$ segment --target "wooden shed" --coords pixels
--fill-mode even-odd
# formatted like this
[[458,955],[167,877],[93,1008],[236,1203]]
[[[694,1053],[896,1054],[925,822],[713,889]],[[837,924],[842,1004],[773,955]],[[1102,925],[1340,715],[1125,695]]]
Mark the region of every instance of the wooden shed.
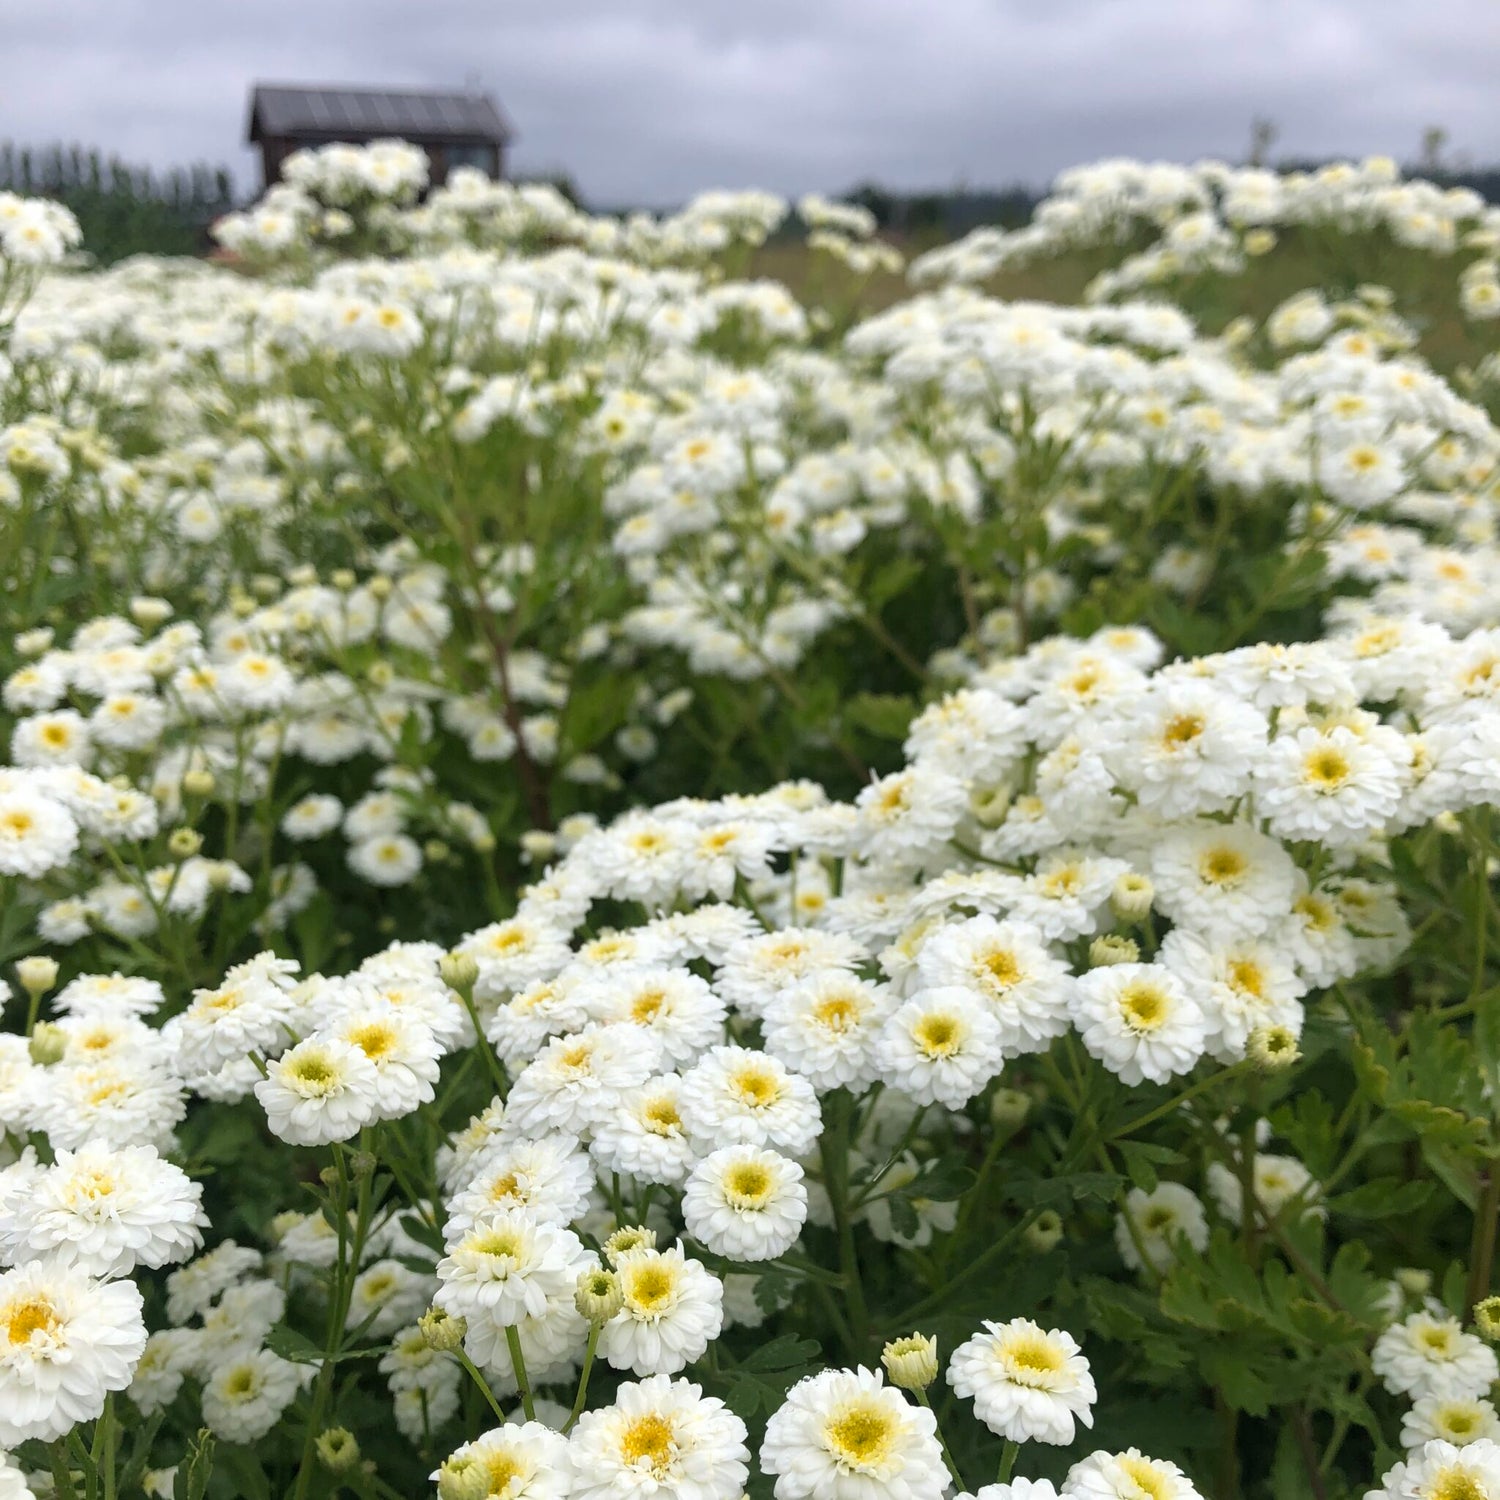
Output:
[[442,184],[453,167],[476,167],[495,180],[503,176],[506,149],[514,133],[492,97],[478,92],[392,90],[357,87],[258,84],[252,89],[247,140],[260,149],[265,187],[279,180],[283,160],[298,149],[335,143],[360,144],[379,139],[400,138],[424,149],[431,160],[431,183]]

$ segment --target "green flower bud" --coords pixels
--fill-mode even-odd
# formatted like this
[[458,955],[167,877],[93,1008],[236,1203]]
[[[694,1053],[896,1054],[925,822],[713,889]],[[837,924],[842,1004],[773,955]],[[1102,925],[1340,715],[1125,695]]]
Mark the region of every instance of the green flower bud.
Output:
[[319,1460],[332,1472],[341,1473],[349,1471],[359,1463],[360,1450],[356,1439],[348,1429],[341,1427],[334,1427],[323,1430],[316,1440],[316,1449]]
[[938,1377],[937,1338],[917,1333],[888,1342],[882,1352],[882,1363],[893,1384],[902,1389],[914,1391],[926,1389]]
[[1094,938],[1090,945],[1089,960],[1092,967],[1096,967],[1140,962],[1140,947],[1133,939],[1113,934],[1106,934]]
[[419,1320],[419,1326],[424,1340],[429,1348],[439,1352],[453,1352],[459,1348],[467,1332],[467,1319],[448,1314],[444,1309],[433,1306]]
[[1063,1236],[1063,1224],[1059,1215],[1053,1210],[1048,1209],[1041,1212],[1033,1222],[1026,1227],[1023,1237],[1028,1247],[1036,1254],[1046,1254],[1058,1244]]
[[583,1272],[578,1278],[575,1296],[575,1304],[579,1313],[591,1324],[602,1325],[615,1316],[624,1305],[624,1290],[618,1275],[612,1270],[600,1267]]
[[470,954],[454,952],[444,955],[439,962],[439,976],[449,988],[461,992],[466,992],[472,989],[479,975],[479,964]]

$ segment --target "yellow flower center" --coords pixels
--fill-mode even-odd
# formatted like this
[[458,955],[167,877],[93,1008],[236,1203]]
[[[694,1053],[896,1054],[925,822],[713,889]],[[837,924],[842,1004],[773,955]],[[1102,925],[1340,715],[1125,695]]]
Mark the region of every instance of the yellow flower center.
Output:
[[527,1477],[527,1469],[508,1449],[487,1454],[482,1461],[488,1484],[487,1497],[508,1497],[517,1481]]
[[959,1050],[963,1040],[961,1027],[955,1017],[939,1014],[929,1014],[920,1019],[913,1033],[913,1038],[919,1048],[930,1057],[949,1057]]
[[388,1024],[380,1022],[371,1022],[357,1028],[349,1034],[348,1039],[373,1061],[378,1061],[394,1050],[397,1040],[396,1030]]
[[35,825],[35,821],[31,814],[21,809],[13,809],[6,812],[0,820],[0,825],[10,834],[23,837],[31,832]]
[[521,1197],[517,1176],[513,1173],[505,1173],[493,1180],[489,1189],[488,1196],[492,1202],[500,1202],[508,1199]]
[[1054,1374],[1063,1369],[1065,1362],[1063,1353],[1043,1337],[1023,1332],[1002,1346],[1002,1354],[1012,1370],[1014,1377],[1024,1382],[1031,1378]]
[[852,1028],[858,1021],[860,1008],[852,997],[845,995],[837,995],[820,1001],[814,1010],[813,1015],[817,1022],[828,1030],[841,1034]]
[[1489,1500],[1489,1489],[1473,1477],[1472,1472],[1464,1468],[1450,1467],[1439,1472],[1425,1492],[1425,1500]]
[[258,1388],[257,1372],[250,1366],[240,1366],[229,1374],[224,1387],[226,1394],[237,1397],[248,1397],[255,1393]]
[[652,1314],[664,1311],[676,1288],[676,1278],[668,1267],[658,1261],[631,1269],[626,1285],[626,1295],[634,1312]]
[[1419,1340],[1429,1353],[1437,1357],[1446,1358],[1452,1354],[1452,1331],[1445,1327],[1428,1327],[1420,1333]]
[[844,1407],[831,1417],[824,1427],[824,1436],[828,1449],[841,1468],[872,1468],[882,1463],[889,1454],[895,1435],[895,1425],[888,1413],[872,1401],[856,1401]]
[[1125,1455],[1119,1461],[1119,1467],[1130,1478],[1142,1500],[1167,1500],[1171,1492],[1168,1486],[1168,1478],[1156,1465],[1145,1459]]
[[669,1097],[649,1100],[641,1114],[647,1130],[652,1134],[665,1137],[677,1133],[681,1126],[680,1114],[674,1102]]
[[630,1016],[633,1021],[642,1025],[648,1024],[656,1018],[661,1011],[666,999],[666,992],[660,988],[644,991],[633,1000],[630,1007]]
[[987,980],[990,988],[1010,988],[1022,977],[1020,965],[1013,950],[999,947],[986,950],[979,960],[978,967],[981,973]]
[[743,1102],[752,1108],[761,1109],[773,1103],[780,1097],[781,1089],[776,1078],[768,1072],[754,1067],[748,1067],[729,1077],[730,1085]]
[[1320,791],[1334,791],[1344,785],[1351,775],[1352,768],[1346,755],[1337,746],[1325,745],[1312,750],[1304,761],[1304,779]]
[[666,1476],[676,1455],[676,1445],[670,1421],[658,1414],[652,1413],[632,1421],[622,1432],[620,1438],[620,1450],[627,1463],[633,1467],[645,1467],[658,1479]]
[[1260,964],[1251,959],[1238,959],[1230,962],[1228,966],[1228,979],[1232,988],[1259,1001],[1265,998],[1265,974]]
[[1123,1018],[1129,1027],[1138,1032],[1154,1031],[1166,1021],[1170,1007],[1168,997],[1160,987],[1148,982],[1134,982],[1123,988],[1119,1000],[1119,1007]]
[[16,1346],[29,1345],[38,1334],[53,1336],[61,1326],[61,1320],[48,1298],[37,1296],[23,1299],[10,1305],[5,1314],[5,1323],[9,1345]]
[[1172,1209],[1164,1205],[1156,1205],[1147,1210],[1141,1221],[1143,1229],[1151,1233],[1160,1235],[1175,1225],[1176,1215]]
[[1176,715],[1169,720],[1162,730],[1161,743],[1170,749],[1176,749],[1197,740],[1203,733],[1206,726],[1205,721],[1201,715],[1189,713]]
[[487,1257],[517,1259],[523,1250],[522,1237],[518,1232],[508,1229],[490,1229],[477,1237],[472,1243],[472,1248],[478,1253]]
[[763,1208],[769,1199],[774,1185],[771,1172],[758,1162],[743,1162],[732,1167],[723,1180],[723,1188],[726,1201],[730,1206],[742,1210]]
[[1249,865],[1247,858],[1237,850],[1228,846],[1217,846],[1205,852],[1199,863],[1199,874],[1204,881],[1219,886],[1233,885],[1247,872]]
[[326,1058],[316,1053],[311,1053],[295,1059],[290,1065],[288,1071],[294,1081],[315,1089],[325,1089],[332,1084],[335,1078],[335,1071]]

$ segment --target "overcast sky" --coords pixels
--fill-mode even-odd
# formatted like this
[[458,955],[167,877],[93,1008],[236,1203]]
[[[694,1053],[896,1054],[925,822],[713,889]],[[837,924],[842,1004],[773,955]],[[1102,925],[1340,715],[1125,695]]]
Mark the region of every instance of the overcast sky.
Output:
[[1500,160],[1500,0],[254,0],[0,0],[0,137],[32,143],[72,139],[164,166],[200,158],[232,165],[243,190],[259,183],[244,137],[248,86],[257,80],[460,87],[475,80],[494,93],[517,127],[516,172],[569,171],[592,203],[668,205],[711,185],[838,191],[866,178],[903,188],[1043,183],[1063,166],[1108,155],[1243,158],[1255,114],[1278,122],[1280,152],[1302,156],[1383,152],[1414,160],[1425,126],[1444,125],[1455,152],[1481,162]]

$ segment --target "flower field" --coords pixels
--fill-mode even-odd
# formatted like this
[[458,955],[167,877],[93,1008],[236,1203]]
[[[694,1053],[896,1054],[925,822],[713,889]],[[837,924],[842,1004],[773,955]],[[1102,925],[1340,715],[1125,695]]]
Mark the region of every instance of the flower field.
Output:
[[[1066,173],[1023,230],[986,230],[904,260],[858,208],[809,198],[797,293],[758,272],[790,207],[769,194],[708,193],[669,218],[592,219],[552,192],[461,172],[428,195],[423,156],[396,142],[298,155],[262,203],[217,225],[225,263],[140,259],[89,272],[65,210],[0,193],[0,1163],[0,1498],[753,1500],[1499,1500],[1500,1183],[1500,210],[1372,160],[1307,174],[1110,162]],[[995,288],[1065,263],[1092,267],[1080,299],[1007,301]]]

